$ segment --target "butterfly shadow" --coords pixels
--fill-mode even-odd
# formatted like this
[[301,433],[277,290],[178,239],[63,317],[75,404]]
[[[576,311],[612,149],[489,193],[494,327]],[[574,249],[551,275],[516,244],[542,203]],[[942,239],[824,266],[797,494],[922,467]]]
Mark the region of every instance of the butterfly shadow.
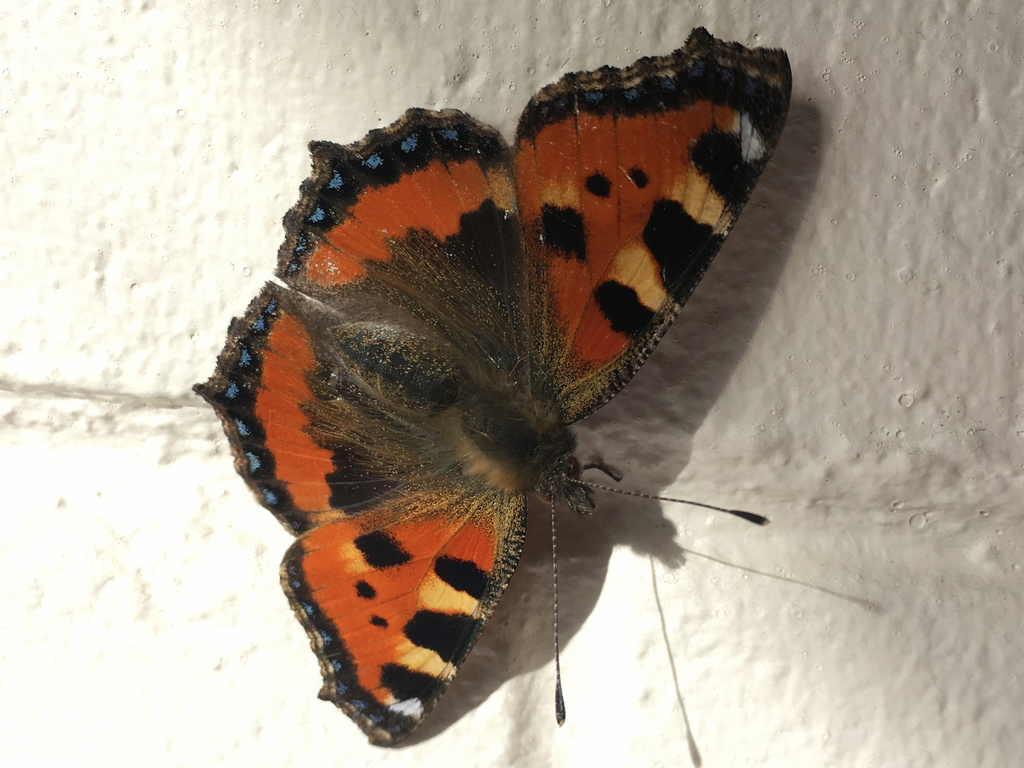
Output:
[[[599,459],[624,473],[623,487],[654,493],[671,486],[689,461],[693,437],[722,393],[746,351],[774,293],[811,200],[821,167],[822,115],[816,106],[795,94],[784,133],[747,206],[714,264],[655,352],[621,394],[578,426],[581,460]],[[488,699],[505,681],[545,669],[553,661],[550,511],[545,500],[532,499],[525,551],[510,585],[450,689],[421,727],[404,743],[412,745],[434,737]],[[576,635],[594,609],[604,585],[613,548],[623,545],[672,569],[685,564],[684,550],[677,538],[676,524],[665,515],[659,502],[598,492],[596,513],[583,518],[558,510],[559,636],[563,647]],[[524,714],[513,707],[512,719],[529,719],[538,707],[549,707],[554,721],[554,678],[549,672],[537,677],[534,696]],[[571,712],[571,691],[567,691],[567,704]]]

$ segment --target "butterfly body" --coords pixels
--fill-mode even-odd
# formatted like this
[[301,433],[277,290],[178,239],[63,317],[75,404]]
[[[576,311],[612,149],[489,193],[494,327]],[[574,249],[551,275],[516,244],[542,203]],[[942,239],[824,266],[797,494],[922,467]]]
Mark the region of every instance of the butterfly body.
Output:
[[379,745],[397,744],[428,714],[470,649],[516,566],[524,539],[526,493],[535,490],[584,514],[595,506],[581,479],[572,425],[611,398],[642,364],[708,267],[777,142],[788,105],[790,78],[785,53],[720,42],[697,29],[683,48],[668,56],[566,77],[536,94],[524,112],[512,147],[493,129],[458,111],[410,110],[396,123],[348,146],[313,142],[313,173],[287,217],[277,274],[287,287],[270,282],[231,327],[214,376],[196,389],[221,415],[239,470],[260,501],[297,537],[282,563],[282,585],[320,660],[324,697],[340,706]]

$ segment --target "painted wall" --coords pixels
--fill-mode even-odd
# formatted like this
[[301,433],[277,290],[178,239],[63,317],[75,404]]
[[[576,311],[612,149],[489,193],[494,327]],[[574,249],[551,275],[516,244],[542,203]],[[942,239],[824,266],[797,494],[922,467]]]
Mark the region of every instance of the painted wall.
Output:
[[[1024,28],[1016,3],[946,2],[544,2],[275,3],[40,3],[0,14],[0,266],[0,447],[6,526],[0,545],[0,730],[11,765],[326,765],[1003,766],[1024,753],[1024,580],[1024,435],[1021,244],[1024,233]],[[569,721],[554,727],[549,533],[540,503],[520,569],[473,655],[413,746],[395,753],[372,748],[340,712],[316,699],[320,672],[278,586],[277,565],[290,539],[237,478],[217,418],[189,389],[210,374],[228,324],[272,273],[284,215],[308,171],[308,140],[354,141],[413,106],[462,108],[510,134],[531,93],[564,73],[671,51],[699,24],[725,39],[786,48],[795,73],[791,116],[777,153],[723,251],[665,341],[627,390],[580,429],[582,447],[626,472],[625,486],[754,510],[773,519],[766,530],[682,506],[609,497],[592,518],[560,520],[562,661]]]

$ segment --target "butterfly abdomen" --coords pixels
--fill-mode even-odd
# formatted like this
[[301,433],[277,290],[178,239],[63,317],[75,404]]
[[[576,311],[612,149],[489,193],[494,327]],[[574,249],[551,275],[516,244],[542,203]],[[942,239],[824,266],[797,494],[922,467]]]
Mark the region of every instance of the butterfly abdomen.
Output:
[[333,330],[337,351],[343,356],[348,367],[374,390],[390,400],[395,400],[412,410],[439,411],[455,403],[460,395],[460,378],[455,367],[444,354],[441,348],[424,339],[412,336],[402,328],[380,322],[360,322],[345,325]]
[[452,345],[429,334],[413,335],[405,326],[376,320],[342,324],[331,331],[337,357],[333,369],[321,373],[335,390],[333,398],[308,406],[316,411],[315,428],[323,443],[330,446],[371,453],[363,461],[375,467],[389,466],[396,478],[457,477],[514,494],[536,489],[542,477],[571,454],[577,444],[571,430],[560,423],[555,406],[538,397],[494,363],[470,362]]

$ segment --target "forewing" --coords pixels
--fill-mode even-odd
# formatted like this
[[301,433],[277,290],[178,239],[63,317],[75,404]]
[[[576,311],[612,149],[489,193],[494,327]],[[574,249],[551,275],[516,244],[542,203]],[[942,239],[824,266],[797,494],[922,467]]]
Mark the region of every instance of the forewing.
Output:
[[520,556],[525,528],[525,498],[497,493],[470,493],[464,488],[441,488],[428,491],[399,494],[359,517],[329,523],[302,536],[289,549],[282,564],[282,584],[320,662],[324,683],[319,697],[334,702],[360,726],[375,745],[393,745],[407,736],[425,717],[451,681],[504,590]]
[[569,74],[533,97],[520,120],[515,147],[517,196],[529,264],[534,389],[561,404],[563,420],[569,424],[592,412],[616,393],[643,363],[709,266],[741,210],[781,134],[789,102],[791,78],[787,55],[781,50],[751,49],[714,39],[704,29],[696,29],[684,47],[667,56],[641,59],[626,69],[603,68],[593,72]]

